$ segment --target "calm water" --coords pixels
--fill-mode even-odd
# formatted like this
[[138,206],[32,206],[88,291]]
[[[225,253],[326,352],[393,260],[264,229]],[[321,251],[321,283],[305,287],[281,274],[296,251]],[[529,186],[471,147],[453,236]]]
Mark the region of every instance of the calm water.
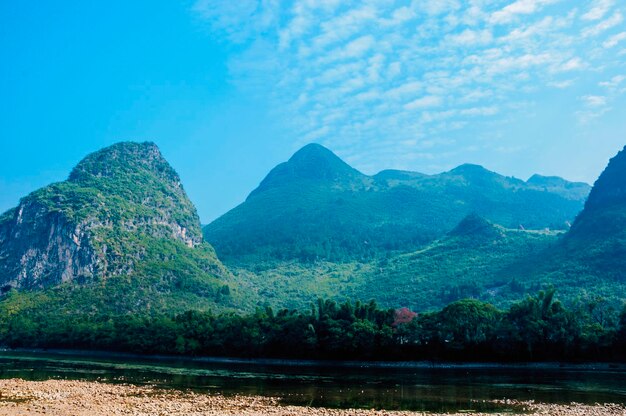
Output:
[[611,369],[607,366],[579,368],[458,368],[376,368],[348,367],[325,364],[302,366],[279,364],[273,365],[252,363],[212,362],[166,359],[149,359],[97,356],[62,355],[37,353],[0,352],[0,378],[20,378],[28,380],[64,379],[95,380],[116,383],[154,384],[167,388],[190,389],[212,393],[262,395],[280,397],[284,403],[318,406],[449,411],[465,409],[483,411],[505,411],[518,412],[522,409],[492,404],[484,401],[505,398],[560,403],[580,402],[585,403],[607,402],[626,403],[626,366]]

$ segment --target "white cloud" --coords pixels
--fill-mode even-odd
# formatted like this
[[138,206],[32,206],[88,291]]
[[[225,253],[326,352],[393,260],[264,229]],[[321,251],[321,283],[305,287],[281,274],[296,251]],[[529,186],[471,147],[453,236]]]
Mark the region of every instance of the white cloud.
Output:
[[416,99],[404,105],[404,108],[408,110],[422,109],[440,106],[443,102],[443,98],[439,96],[434,96],[430,95],[432,96],[427,96]]
[[493,13],[490,18],[491,23],[500,24],[508,23],[514,19],[518,15],[525,15],[532,14],[540,10],[545,5],[553,3],[559,0],[518,0]]
[[611,9],[614,4],[614,0],[593,0],[591,9],[590,9],[584,14],[580,17],[584,20],[599,20]]
[[583,36],[596,36],[603,32],[620,24],[623,20],[623,15],[618,11],[606,19],[594,26],[586,28],[583,32]]
[[344,41],[360,31],[369,22],[375,21],[378,16],[377,10],[369,5],[358,8],[352,8],[343,14],[320,22],[316,21],[314,16],[308,14],[307,19],[314,25],[319,25],[319,35],[314,36],[310,42],[315,51],[319,51],[335,43]]
[[498,113],[498,108],[494,106],[490,106],[486,107],[477,107],[465,109],[461,110],[460,113],[462,115],[475,116],[489,116],[494,115]]
[[[545,94],[579,97],[578,104],[582,110],[567,116],[590,120],[606,113],[623,83],[613,88],[615,74],[626,73],[623,59],[626,49],[617,46],[626,39],[626,32],[615,30],[623,21],[623,10],[610,0],[597,0],[578,11],[576,3],[557,0],[367,0],[363,2],[336,0],[244,0],[240,3],[215,0],[200,0],[193,9],[207,21],[218,38],[235,44],[228,65],[232,82],[247,94],[260,96],[275,113],[286,133],[302,141],[315,140],[339,149],[362,149],[363,154],[380,152],[381,146],[391,152],[400,152],[397,143],[428,139],[434,143],[471,134],[482,125],[490,136],[503,138],[502,127],[523,115],[532,115]],[[381,145],[381,138],[390,138],[385,146]],[[441,152],[441,143],[433,151]]]
[[605,48],[611,48],[615,46],[622,41],[626,39],[626,31],[615,34],[615,35],[612,36],[605,41],[603,42],[602,46]]
[[546,85],[556,88],[561,89],[567,88],[573,85],[574,81],[574,80],[569,79],[571,80],[567,80],[550,82]]
[[456,0],[431,0],[429,1],[420,1],[416,2],[418,8],[430,15],[439,15],[443,13],[456,10],[460,8],[460,3]]
[[558,70],[564,72],[568,71],[577,70],[584,68],[585,66],[581,59],[579,57],[575,57],[568,60],[558,67]]
[[599,83],[598,85],[609,89],[618,87],[622,82],[626,80],[626,76],[624,75],[617,75],[613,77],[608,81],[604,81]]
[[486,29],[478,31],[467,29],[462,32],[457,34],[448,35],[445,39],[448,43],[455,45],[467,46],[470,45],[485,45],[491,43],[493,39],[491,31]]
[[588,96],[584,96],[581,98],[587,107],[601,107],[606,105],[607,103],[607,99],[605,96],[591,95],[586,95]]
[[344,50],[344,57],[360,57],[373,47],[375,41],[373,36],[369,35],[365,35],[354,40],[347,44]]
[[400,99],[407,95],[413,95],[417,92],[423,89],[423,83],[420,81],[410,81],[389,90],[386,95],[391,99],[396,100]]

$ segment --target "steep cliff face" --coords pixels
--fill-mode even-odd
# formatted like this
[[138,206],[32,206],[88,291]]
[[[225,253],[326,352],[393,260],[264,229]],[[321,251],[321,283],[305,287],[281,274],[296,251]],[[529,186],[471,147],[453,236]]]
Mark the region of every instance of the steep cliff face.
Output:
[[566,239],[566,243],[587,243],[598,240],[604,245],[611,244],[622,248],[621,254],[625,254],[626,228],[626,147],[608,162],[609,163],[594,185],[586,202],[583,210],[576,219]]
[[24,198],[17,209],[12,210],[0,224],[0,255],[2,259],[0,266],[0,281],[5,292],[9,287],[38,287],[67,281],[77,278],[81,279],[94,276],[101,270],[103,263],[96,254],[90,240],[90,234],[82,223],[73,223],[63,215],[49,210],[35,201]]
[[[206,267],[208,273],[224,271],[212,250],[202,239],[199,219],[194,206],[189,200],[176,173],[162,156],[157,146],[152,143],[119,143],[89,155],[74,168],[67,181],[50,185],[23,198],[18,206],[0,216],[0,287],[4,292],[12,288],[44,288],[70,281],[82,283],[96,279],[136,272],[139,262],[168,261],[177,249],[204,250],[214,261]],[[164,250],[159,248],[165,243],[179,248]]]

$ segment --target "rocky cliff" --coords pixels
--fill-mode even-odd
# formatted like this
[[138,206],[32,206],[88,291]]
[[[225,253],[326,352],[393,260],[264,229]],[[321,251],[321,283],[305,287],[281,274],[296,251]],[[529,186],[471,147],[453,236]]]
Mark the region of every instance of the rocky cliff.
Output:
[[[183,189],[179,176],[163,157],[155,144],[126,142],[113,145],[89,155],[74,168],[67,181],[56,183],[36,191],[22,199],[17,207],[0,216],[0,286],[4,292],[12,288],[44,288],[70,281],[82,283],[118,275],[127,275],[135,272],[139,264],[148,261],[166,261],[185,248],[206,251],[209,258],[204,267],[207,273],[220,274],[224,270],[208,244],[203,243],[198,214]],[[168,244],[167,251],[161,247]]]

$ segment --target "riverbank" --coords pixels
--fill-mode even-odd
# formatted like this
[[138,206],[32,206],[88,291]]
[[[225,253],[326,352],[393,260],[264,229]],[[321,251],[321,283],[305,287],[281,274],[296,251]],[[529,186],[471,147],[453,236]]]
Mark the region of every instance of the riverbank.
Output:
[[[82,381],[52,380],[35,382],[18,379],[0,380],[0,416],[32,415],[37,416],[86,416],[123,415],[146,416],[162,415],[175,416],[181,415],[196,416],[297,416],[315,416],[320,415],[331,416],[366,415],[414,416],[431,414],[416,412],[318,408],[294,406],[281,406],[279,399],[256,396],[226,396],[158,388],[153,386],[141,386]],[[525,402],[510,402],[511,406],[526,410],[531,414],[570,416],[601,416],[626,415],[626,408],[620,405],[609,404],[584,405],[578,404],[560,405]]]
[[619,371],[626,372],[626,362],[555,362],[551,361],[525,362],[476,362],[472,361],[462,362],[440,361],[391,361],[307,360],[295,359],[261,358],[220,357],[173,355],[141,354],[109,351],[89,350],[8,348],[0,346],[0,357],[15,358],[29,357],[86,359],[90,361],[94,359],[128,359],[170,363],[240,364],[261,366],[294,367],[368,368],[375,369],[527,369],[550,370],[593,371]]

